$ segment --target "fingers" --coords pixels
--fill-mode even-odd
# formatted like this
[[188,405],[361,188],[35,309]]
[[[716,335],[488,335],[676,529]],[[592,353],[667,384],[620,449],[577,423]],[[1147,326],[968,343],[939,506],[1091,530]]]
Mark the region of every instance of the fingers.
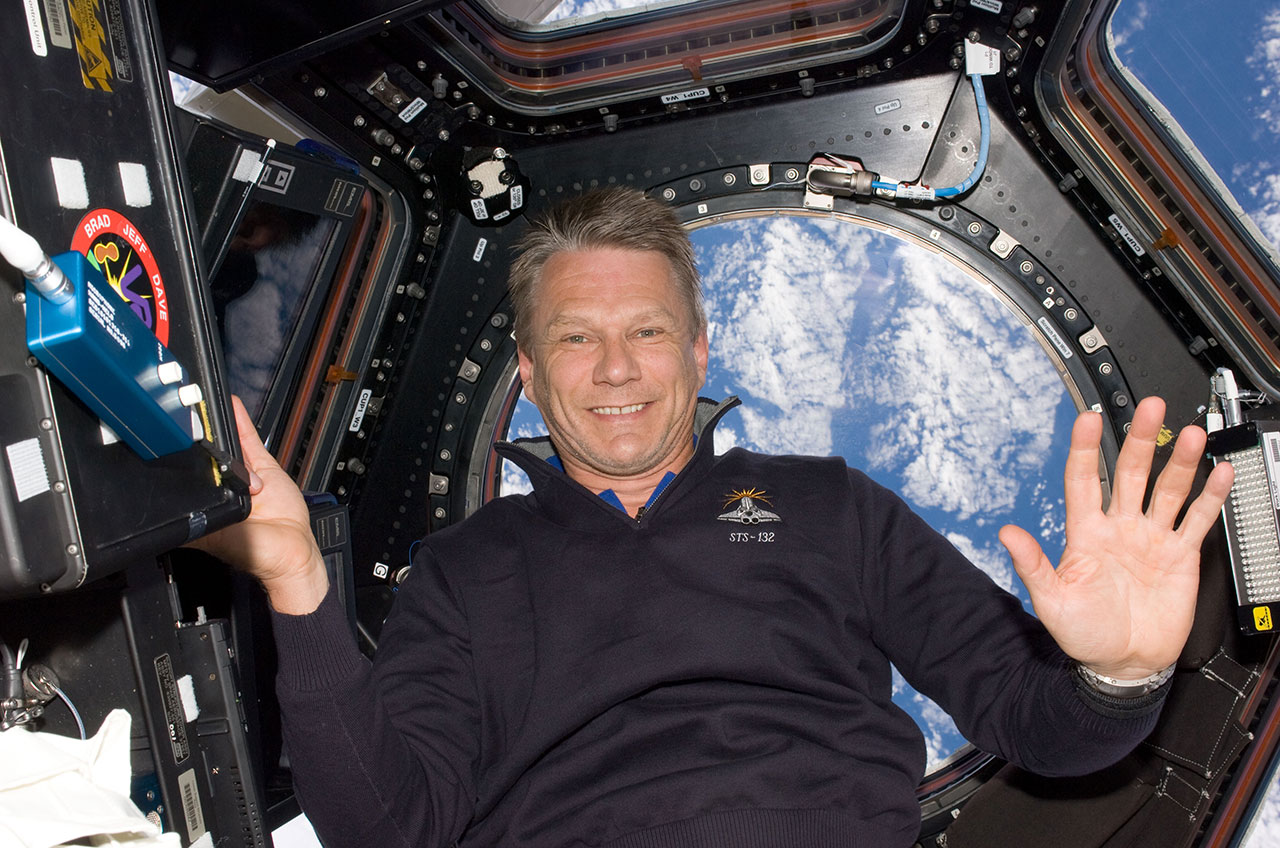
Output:
[[1172,528],[1178,514],[1191,490],[1203,453],[1207,436],[1201,428],[1192,426],[1183,429],[1175,444],[1172,456],[1158,477],[1152,493],[1147,512],[1151,519],[1160,526],[1167,529]]
[[1224,502],[1229,495],[1234,477],[1234,471],[1230,463],[1223,462],[1218,464],[1212,471],[1199,496],[1193,501],[1177,531],[1186,543],[1197,549],[1200,547],[1206,534],[1218,521]]
[[1147,483],[1156,447],[1156,441],[1161,429],[1165,408],[1163,400],[1157,397],[1147,397],[1138,405],[1116,463],[1114,486],[1111,509],[1120,513],[1133,516],[1142,515]]
[[1102,418],[1098,413],[1086,412],[1078,416],[1072,431],[1071,441],[1064,472],[1064,492],[1068,531],[1081,521],[1087,520],[1101,511],[1102,498],[1098,470],[1098,459],[1102,428]]
[[1052,565],[1045,556],[1039,544],[1031,534],[1016,525],[1005,525],[999,532],[999,539],[1009,553],[1015,569],[1027,588],[1033,604],[1038,610],[1055,595],[1058,586],[1056,574]]
[[263,482],[256,469],[257,464],[264,461],[275,465],[275,460],[266,449],[259,436],[248,412],[239,396],[233,394],[231,400],[240,443],[246,468],[250,476],[250,495],[256,495],[262,490]]

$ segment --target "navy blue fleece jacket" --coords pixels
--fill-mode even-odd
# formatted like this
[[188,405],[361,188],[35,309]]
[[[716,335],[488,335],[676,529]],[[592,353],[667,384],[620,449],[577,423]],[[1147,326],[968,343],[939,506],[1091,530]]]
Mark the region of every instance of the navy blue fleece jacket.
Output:
[[[1115,710],[1079,690],[1065,658],[1033,618],[891,494],[837,459],[763,456],[736,449],[717,457],[707,436],[692,460],[637,521],[523,449],[503,448],[531,475],[534,494],[496,499],[463,523],[426,537],[390,617],[372,667],[354,649],[332,597],[312,616],[277,616],[281,700],[295,782],[304,809],[329,848],[345,846],[749,846],[910,846],[920,827],[915,791],[925,764],[923,741],[911,718],[892,704],[890,663],[952,714],[963,735],[987,751],[1045,775],[1089,773],[1122,757],[1153,728],[1162,694]],[[702,410],[707,429],[732,402]]]

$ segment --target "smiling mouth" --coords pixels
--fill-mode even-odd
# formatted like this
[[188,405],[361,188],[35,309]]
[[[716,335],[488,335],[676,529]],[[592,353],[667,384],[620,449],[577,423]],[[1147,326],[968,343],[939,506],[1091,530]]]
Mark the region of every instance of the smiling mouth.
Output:
[[642,403],[619,407],[600,407],[592,408],[590,411],[597,414],[606,415],[622,415],[637,412],[644,408],[648,404]]

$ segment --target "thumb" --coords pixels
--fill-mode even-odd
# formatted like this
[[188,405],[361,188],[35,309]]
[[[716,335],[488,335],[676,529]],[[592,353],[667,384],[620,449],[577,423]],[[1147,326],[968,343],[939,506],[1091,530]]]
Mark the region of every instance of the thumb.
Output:
[[1015,525],[1006,525],[998,532],[999,539],[1009,553],[1015,569],[1027,588],[1034,605],[1039,609],[1040,599],[1053,594],[1056,589],[1056,573],[1035,538],[1025,530]]

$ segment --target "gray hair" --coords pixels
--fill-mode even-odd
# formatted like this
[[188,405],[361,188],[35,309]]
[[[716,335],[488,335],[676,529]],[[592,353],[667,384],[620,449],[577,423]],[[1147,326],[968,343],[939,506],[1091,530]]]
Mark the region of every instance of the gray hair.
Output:
[[526,324],[533,309],[536,285],[547,261],[560,252],[607,248],[657,252],[666,257],[672,269],[677,292],[686,305],[691,328],[696,335],[706,328],[706,320],[693,249],[687,233],[672,210],[664,204],[635,189],[620,186],[593,190],[562,201],[533,219],[529,229],[516,244],[517,256],[509,272],[508,289],[513,311],[514,331],[519,344],[526,342]]

